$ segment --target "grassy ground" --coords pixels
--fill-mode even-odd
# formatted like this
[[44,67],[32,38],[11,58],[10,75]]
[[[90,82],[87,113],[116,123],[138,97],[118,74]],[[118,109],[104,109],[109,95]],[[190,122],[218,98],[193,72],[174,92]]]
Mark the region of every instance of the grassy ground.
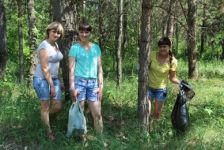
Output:
[[[141,131],[139,127],[137,116],[137,77],[133,76],[125,79],[120,89],[117,88],[114,80],[110,77],[106,78],[105,84],[103,108],[102,108],[104,123],[104,131],[103,135],[98,135],[94,133],[92,121],[90,114],[86,114],[88,125],[88,138],[87,142],[80,142],[73,138],[69,139],[65,137],[67,126],[67,119],[70,102],[63,101],[63,109],[56,120],[52,123],[57,135],[57,139],[54,143],[46,139],[43,126],[40,121],[39,112],[39,102],[32,88],[28,88],[26,84],[14,84],[11,80],[0,81],[0,149],[14,150],[18,149],[39,150],[46,150],[89,149],[93,150],[97,149],[120,149],[118,150],[127,149],[172,149],[196,149],[201,150],[220,149],[224,149],[224,103],[223,99],[224,95],[224,79],[219,77],[223,76],[223,70],[222,63],[215,62],[206,65],[206,63],[199,63],[199,71],[201,72],[199,80],[188,80],[192,85],[197,95],[188,104],[190,115],[191,125],[187,132],[178,136],[172,128],[170,117],[175,100],[175,95],[176,87],[172,85],[169,86],[169,96],[162,114],[161,120],[152,133],[148,134]],[[186,70],[180,69],[181,70],[178,74],[182,79],[186,79]],[[182,62],[179,67],[184,69],[186,64]]]

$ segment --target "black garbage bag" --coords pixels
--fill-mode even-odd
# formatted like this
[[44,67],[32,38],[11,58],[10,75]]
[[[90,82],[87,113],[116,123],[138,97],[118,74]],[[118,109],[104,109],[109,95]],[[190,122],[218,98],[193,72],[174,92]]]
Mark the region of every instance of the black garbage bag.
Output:
[[172,124],[175,130],[179,132],[183,132],[186,131],[189,125],[189,117],[188,108],[186,102],[194,97],[195,93],[189,84],[185,81],[181,81],[179,93],[178,93],[175,104],[172,111],[171,118]]

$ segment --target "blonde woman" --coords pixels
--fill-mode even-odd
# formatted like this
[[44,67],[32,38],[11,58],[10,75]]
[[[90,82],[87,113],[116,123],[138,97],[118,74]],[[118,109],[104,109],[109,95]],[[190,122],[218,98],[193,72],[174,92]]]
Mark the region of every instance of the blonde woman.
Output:
[[50,123],[49,114],[54,114],[60,111],[61,109],[61,84],[59,78],[58,80],[59,63],[61,59],[62,61],[63,56],[56,42],[57,42],[58,39],[62,38],[64,34],[64,30],[62,26],[59,22],[52,22],[47,26],[46,31],[46,39],[42,41],[37,49],[38,62],[35,70],[33,84],[36,93],[40,101],[41,111],[40,109],[41,114],[41,118],[43,122],[46,126],[47,128],[47,136],[50,140],[54,140],[55,136],[52,130]]

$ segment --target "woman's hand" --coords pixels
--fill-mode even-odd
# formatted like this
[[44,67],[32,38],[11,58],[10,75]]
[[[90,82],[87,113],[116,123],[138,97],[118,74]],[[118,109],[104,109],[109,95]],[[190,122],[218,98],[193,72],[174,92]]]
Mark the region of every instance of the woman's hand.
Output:
[[103,92],[103,86],[99,86],[98,90],[97,91],[99,98],[100,102],[102,100]]
[[50,93],[51,97],[57,96],[56,95],[56,93],[54,85],[52,86],[50,86]]
[[65,88],[64,83],[63,85],[62,83],[60,87],[62,92],[64,92]]
[[78,95],[78,94],[77,90],[73,89],[71,90],[70,90],[73,103],[74,101],[75,103]]

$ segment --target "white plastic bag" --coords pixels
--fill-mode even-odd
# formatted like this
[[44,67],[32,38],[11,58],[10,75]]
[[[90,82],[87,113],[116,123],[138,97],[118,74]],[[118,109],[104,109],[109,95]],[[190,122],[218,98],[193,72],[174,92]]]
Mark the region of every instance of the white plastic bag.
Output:
[[69,137],[73,135],[77,135],[75,136],[86,134],[87,130],[86,125],[86,120],[82,109],[79,102],[77,101],[78,102],[73,102],[71,106],[70,105],[68,120],[68,127],[66,136]]

